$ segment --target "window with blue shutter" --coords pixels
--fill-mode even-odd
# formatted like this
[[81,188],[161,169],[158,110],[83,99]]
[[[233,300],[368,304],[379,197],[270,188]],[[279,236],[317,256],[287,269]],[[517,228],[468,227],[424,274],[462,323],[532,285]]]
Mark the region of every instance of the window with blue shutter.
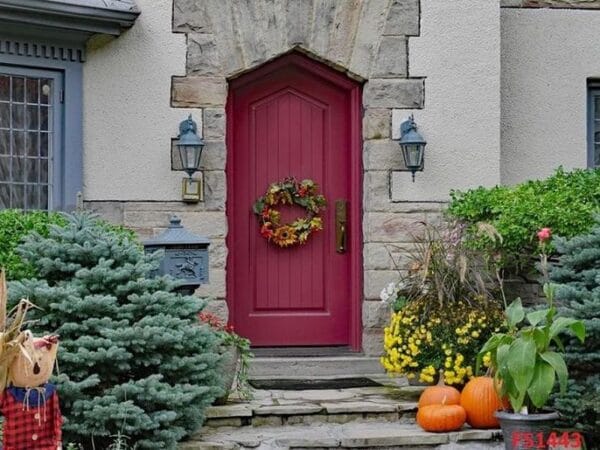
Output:
[[590,87],[588,90],[588,167],[600,167],[600,87]]
[[0,209],[7,208],[53,210],[71,210],[78,205],[83,187],[83,111],[82,107],[83,87],[82,75],[86,42],[91,36],[99,34],[119,36],[123,30],[132,26],[140,13],[133,0],[63,0],[51,1],[29,0],[0,0]]
[[55,43],[39,38],[22,39],[2,34],[6,31],[0,28],[0,209],[12,208],[26,210],[71,210],[77,206],[78,193],[83,190],[83,159],[82,70],[84,55],[82,44]]
[[63,87],[62,72],[46,71],[0,65],[0,209],[13,208],[25,210],[49,210],[55,208],[61,196],[60,185],[55,178],[60,178],[59,171],[64,158],[62,137],[63,119],[62,103],[60,97]]

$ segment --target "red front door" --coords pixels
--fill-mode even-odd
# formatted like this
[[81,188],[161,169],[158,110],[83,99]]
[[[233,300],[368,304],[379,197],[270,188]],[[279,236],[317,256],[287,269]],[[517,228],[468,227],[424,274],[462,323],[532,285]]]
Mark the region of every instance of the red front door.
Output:
[[[360,303],[362,279],[361,203],[360,85],[341,74],[300,54],[291,53],[231,81],[227,108],[228,116],[227,204],[228,232],[227,294],[231,320],[237,332],[249,338],[254,346],[328,346],[345,345],[360,350]],[[264,194],[270,184],[287,178],[314,180],[329,203],[323,215],[324,231],[312,234],[305,245],[280,248],[259,235],[259,223],[252,211],[253,202]],[[347,201],[347,250],[342,253],[336,251],[336,203],[339,199]],[[279,208],[288,221],[304,214],[302,208]]]

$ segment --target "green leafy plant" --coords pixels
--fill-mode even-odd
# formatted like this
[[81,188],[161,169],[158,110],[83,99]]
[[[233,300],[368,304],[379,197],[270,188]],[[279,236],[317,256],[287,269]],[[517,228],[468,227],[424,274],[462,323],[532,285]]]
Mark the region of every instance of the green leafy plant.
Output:
[[[535,234],[531,231],[545,227],[551,227],[556,234],[568,238],[589,231],[595,223],[594,214],[600,211],[600,169],[576,170],[568,172],[560,168],[550,177],[543,180],[532,180],[512,187],[498,186],[490,188],[481,187],[463,192],[451,191],[451,202],[447,211],[449,217],[465,222],[470,233],[472,245],[477,248],[501,252],[503,265],[521,267],[530,264],[530,257],[536,250]],[[477,226],[482,222],[491,224],[504,239],[495,241],[477,233]]]
[[5,269],[8,280],[15,280],[29,277],[34,275],[34,269],[32,265],[23,260],[16,250],[18,246],[28,234],[35,232],[43,236],[48,236],[50,225],[57,225],[62,226],[66,224],[65,218],[61,215],[57,213],[50,213],[43,211],[24,212],[19,210],[9,209],[0,211],[0,267]]
[[[26,236],[32,233],[47,237],[50,231],[51,226],[63,226],[67,225],[67,220],[63,214],[43,211],[30,211],[26,212],[14,209],[0,210],[0,265],[5,271],[8,280],[18,280],[35,276],[35,269],[33,265],[24,260],[16,249],[23,241]],[[123,239],[127,238],[133,240],[135,236],[133,231],[119,225],[114,225],[99,219],[99,225],[108,230],[113,231]]]
[[[564,358],[564,346],[560,336],[563,331],[570,331],[582,344],[585,339],[585,326],[582,321],[574,318],[559,316],[555,301],[556,285],[546,281],[543,288],[547,304],[546,308],[526,312],[519,297],[507,307],[505,313],[507,332],[493,334],[480,350],[477,361],[477,367],[487,354],[490,359],[497,386],[502,397],[508,397],[512,408],[517,413],[531,413],[541,410],[548,402],[558,377],[561,393],[567,390],[568,370]],[[541,272],[547,280],[548,266],[547,252],[549,247],[550,229],[544,228],[537,233],[541,255]]]
[[239,358],[234,379],[234,389],[240,398],[245,399],[251,398],[251,392],[248,381],[249,368],[251,361],[254,356],[250,348],[250,341],[234,332],[233,326],[224,324],[219,318],[212,314],[207,312],[203,312],[199,314],[200,320],[210,326],[217,334],[220,337],[223,350],[224,352],[231,348],[236,349],[239,354]]

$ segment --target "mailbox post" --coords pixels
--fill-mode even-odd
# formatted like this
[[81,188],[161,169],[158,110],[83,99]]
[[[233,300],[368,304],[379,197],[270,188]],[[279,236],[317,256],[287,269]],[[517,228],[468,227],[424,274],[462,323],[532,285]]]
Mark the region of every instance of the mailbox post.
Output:
[[179,280],[181,284],[177,291],[185,295],[191,295],[199,285],[208,283],[209,278],[208,267],[208,248],[210,241],[205,237],[196,235],[185,229],[181,223],[181,219],[176,216],[171,216],[169,227],[157,237],[144,242],[145,253],[152,253],[159,250],[164,250],[164,256],[157,271],[157,275],[169,275]]

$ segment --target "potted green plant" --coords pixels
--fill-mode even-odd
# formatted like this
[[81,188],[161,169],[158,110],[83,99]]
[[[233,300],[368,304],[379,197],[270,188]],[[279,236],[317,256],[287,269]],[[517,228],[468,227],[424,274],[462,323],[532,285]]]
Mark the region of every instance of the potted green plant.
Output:
[[[508,399],[511,411],[499,411],[496,414],[502,426],[506,450],[515,450],[527,448],[546,449],[554,422],[559,414],[546,408],[557,378],[562,392],[566,391],[568,371],[564,358],[564,348],[560,336],[562,332],[569,331],[583,343],[585,336],[585,327],[583,322],[572,318],[560,316],[554,302],[555,286],[547,281],[542,285],[547,304],[545,308],[526,312],[519,297],[506,308],[505,314],[507,331],[493,334],[483,346],[478,354],[477,368],[484,358],[489,358],[494,375],[496,388],[501,396]],[[541,250],[541,268],[544,278],[548,281],[547,258],[546,248],[551,235],[549,229],[542,229],[538,234]]]
[[214,401],[214,405],[222,405],[226,403],[231,393],[235,392],[242,399],[247,399],[251,397],[251,392],[248,382],[248,374],[250,362],[253,356],[250,350],[250,341],[234,332],[233,326],[224,324],[218,317],[210,313],[202,312],[199,316],[200,320],[210,326],[219,335],[221,342],[221,354],[223,358],[222,364],[223,374],[223,386],[226,392]]

